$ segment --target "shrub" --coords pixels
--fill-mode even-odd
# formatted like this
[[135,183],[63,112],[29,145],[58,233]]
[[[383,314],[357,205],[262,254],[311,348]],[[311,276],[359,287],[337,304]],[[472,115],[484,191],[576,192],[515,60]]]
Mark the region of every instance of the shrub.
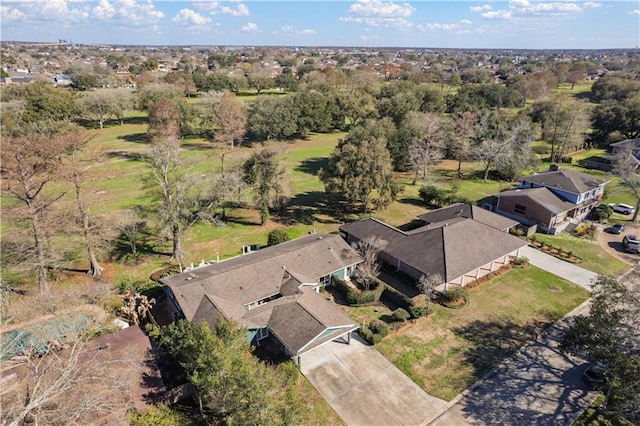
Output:
[[449,285],[447,289],[447,291],[445,297],[448,302],[453,302],[457,301],[463,297],[466,291],[464,287],[456,285]]
[[513,259],[511,263],[513,267],[518,268],[525,268],[529,266],[529,262],[528,258],[524,257],[518,257]]
[[408,311],[402,308],[397,308],[397,309],[393,311],[393,317],[395,321],[403,322],[407,321],[410,317],[410,315]]
[[572,163],[572,159],[573,160],[571,156],[564,156],[560,158],[561,163],[570,164]]
[[429,312],[427,308],[422,306],[414,306],[416,305],[409,307],[409,314],[412,316],[410,317],[416,319],[427,315]]
[[389,325],[385,322],[379,319],[375,320],[372,320],[369,325],[369,327],[374,334],[377,334],[382,336],[383,337],[389,334],[390,330]]
[[344,295],[349,305],[364,305],[378,301],[385,287],[379,283],[375,289],[366,291],[358,292],[344,281],[334,276],[332,281],[335,288]]
[[290,238],[289,234],[285,231],[280,229],[275,229],[277,230],[272,230],[268,235],[267,245],[269,246],[273,246],[290,240]]
[[388,300],[392,304],[407,311],[414,303],[412,299],[403,294],[392,287],[386,285],[382,293],[381,298]]
[[370,342],[374,345],[381,342],[383,338],[383,336],[379,334],[373,334]]

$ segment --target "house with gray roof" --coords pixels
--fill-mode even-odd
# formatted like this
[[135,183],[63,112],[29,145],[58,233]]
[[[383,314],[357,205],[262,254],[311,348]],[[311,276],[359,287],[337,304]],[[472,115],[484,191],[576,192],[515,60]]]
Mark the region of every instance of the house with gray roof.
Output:
[[508,219],[486,210],[482,210],[468,204],[456,204],[418,216],[424,224],[407,232],[372,218],[364,219],[344,225],[339,228],[349,243],[356,245],[360,241],[374,235],[388,243],[379,253],[379,260],[417,280],[423,275],[433,275],[438,274],[444,279],[440,288],[446,290],[448,284],[466,285],[492,272],[509,263],[514,258],[519,256],[520,249],[526,246],[527,242],[504,231],[517,224],[517,221]]
[[607,180],[588,174],[570,170],[555,169],[542,173],[537,173],[521,178],[517,189],[503,192],[496,195],[495,212],[506,217],[514,219],[527,226],[537,226],[538,231],[551,234],[555,234],[564,230],[572,222],[580,221],[587,216],[593,208],[600,204]]
[[180,315],[190,321],[205,321],[213,328],[220,315],[248,329],[248,340],[257,345],[266,337],[273,336],[280,342],[286,353],[299,363],[303,354],[335,339],[342,338],[349,341],[350,333],[359,327],[355,322],[318,292],[321,286],[330,284],[334,276],[348,280],[362,259],[357,252],[337,234],[312,234],[300,238],[213,264],[193,269],[161,280],[166,287],[168,296],[176,305]]

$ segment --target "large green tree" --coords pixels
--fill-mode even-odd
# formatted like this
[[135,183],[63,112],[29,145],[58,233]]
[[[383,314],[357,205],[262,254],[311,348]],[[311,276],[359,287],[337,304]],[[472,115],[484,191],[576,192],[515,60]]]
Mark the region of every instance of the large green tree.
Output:
[[247,116],[247,133],[250,139],[264,141],[289,139],[297,134],[298,128],[298,111],[294,108],[293,99],[288,97],[283,98],[271,95],[258,98],[252,102],[248,109]]
[[186,373],[186,377],[194,386],[198,392],[202,408],[208,409],[207,421],[232,425],[279,425],[300,424],[303,420],[302,407],[293,383],[298,371],[289,369],[286,373],[282,368],[265,366],[256,358],[252,357],[250,344],[246,341],[246,331],[220,318],[213,331],[206,322],[196,323],[181,321],[153,331],[151,335],[165,363],[182,367]]
[[640,93],[621,101],[611,100],[604,101],[593,109],[592,118],[593,137],[596,142],[607,142],[611,135],[617,135],[616,139],[632,139],[640,137]]
[[353,128],[345,138],[341,140],[329,158],[328,168],[320,171],[320,178],[324,184],[327,193],[339,194],[349,203],[361,205],[362,211],[366,212],[371,208],[381,208],[390,204],[398,195],[400,188],[394,175],[392,159],[386,146],[387,142],[385,135],[378,131],[373,123],[365,121],[364,125]]
[[635,424],[640,423],[640,332],[638,325],[640,318],[640,275],[635,271],[620,282],[610,277],[600,276],[594,283],[589,314],[577,316],[565,333],[561,345],[561,350],[576,354],[585,354],[593,362],[599,361],[605,365],[604,382],[594,384],[606,396],[605,407],[610,413],[620,416]]

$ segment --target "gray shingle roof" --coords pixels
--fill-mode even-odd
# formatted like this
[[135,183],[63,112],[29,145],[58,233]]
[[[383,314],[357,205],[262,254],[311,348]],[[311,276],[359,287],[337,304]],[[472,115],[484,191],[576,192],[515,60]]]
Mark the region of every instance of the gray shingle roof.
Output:
[[541,187],[537,188],[528,188],[511,190],[500,193],[497,197],[514,197],[519,198],[521,197],[530,199],[544,209],[555,215],[568,211],[576,207],[576,205],[570,202],[562,200],[549,189],[545,187]]
[[[360,262],[362,258],[338,235],[327,235],[313,234],[252,253],[162,279],[163,283],[171,288],[187,320],[196,321],[206,321],[212,328],[220,314],[249,328],[264,327],[268,326],[276,335],[295,355],[316,346],[327,337],[339,335],[359,327],[349,317],[306,284],[317,284],[317,279]],[[249,310],[244,306],[274,296],[275,298]],[[336,332],[325,333],[326,328],[339,327]],[[313,340],[322,334],[323,338]]]
[[418,218],[429,224],[445,221],[460,217],[473,219],[477,221],[493,227],[500,230],[505,230],[518,224],[517,221],[501,216],[481,207],[468,203],[456,203],[418,216]]
[[440,222],[408,232],[404,232],[374,219],[366,219],[344,225],[340,229],[360,240],[364,239],[371,235],[375,235],[387,241],[387,245],[382,252],[426,274],[440,274],[447,281],[451,281],[509,253],[527,245],[527,242],[474,219],[466,218],[457,218],[450,221]]
[[551,188],[558,188],[576,194],[581,194],[597,188],[601,185],[607,182],[606,180],[587,174],[570,170],[562,170],[539,173],[521,178],[521,181],[527,182],[531,182]]
[[360,257],[339,235],[323,234],[313,234],[255,252],[162,279],[162,283],[171,287],[187,319],[191,320],[204,295],[209,294],[216,303],[219,299],[223,305],[236,304],[235,310],[230,306],[217,306],[228,316],[234,317],[235,311],[240,312],[244,305],[278,294],[283,282],[283,267],[290,271],[305,271],[301,276],[316,280],[346,267],[360,262]]

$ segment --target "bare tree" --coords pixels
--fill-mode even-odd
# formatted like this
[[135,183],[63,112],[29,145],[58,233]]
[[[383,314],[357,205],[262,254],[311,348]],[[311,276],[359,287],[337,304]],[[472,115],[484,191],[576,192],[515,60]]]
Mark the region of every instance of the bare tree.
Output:
[[160,226],[169,229],[173,244],[171,259],[181,259],[183,255],[181,244],[182,235],[194,222],[193,206],[194,207],[192,194],[196,185],[192,180],[191,170],[192,166],[179,157],[179,141],[174,137],[156,138],[147,157],[149,171],[143,178],[143,182],[147,195],[153,199],[154,203],[153,207],[159,219]]
[[431,309],[431,300],[436,287],[444,283],[444,279],[440,274],[436,273],[437,274],[432,274],[422,275],[416,284],[418,289],[425,297],[425,305],[428,311]]
[[477,122],[476,115],[472,112],[466,111],[461,113],[454,113],[452,116],[453,120],[453,124],[450,130],[450,135],[449,150],[451,157],[458,162],[457,171],[458,176],[462,177],[462,162],[467,161],[471,158],[472,150],[471,140],[475,134],[475,129]]
[[240,142],[245,135],[247,119],[241,104],[233,92],[225,91],[221,97],[219,106],[217,112],[217,119],[218,129],[216,132],[216,139],[224,144],[228,145],[233,149],[236,142]]
[[409,148],[409,156],[414,172],[413,184],[415,185],[417,181],[419,173],[422,172],[422,178],[426,180],[428,173],[428,167],[443,158],[445,145],[442,119],[436,113],[418,113],[411,116],[410,120],[411,126],[417,134]]
[[129,245],[132,254],[135,256],[138,248],[139,236],[143,229],[145,228],[146,224],[142,219],[138,208],[134,208],[127,211],[126,213],[119,215],[119,219],[115,226],[118,233],[120,233],[120,237]]
[[522,157],[521,159],[527,160],[528,144],[532,136],[530,126],[525,122],[520,121],[510,125],[506,121],[504,117],[498,116],[483,116],[479,123],[477,136],[479,140],[473,148],[472,156],[483,164],[484,169],[483,174],[483,179],[487,180],[490,171],[493,166],[502,161],[518,157]]
[[362,284],[365,290],[369,289],[373,280],[379,275],[380,269],[380,265],[378,261],[378,255],[388,244],[388,242],[374,235],[372,235],[358,242],[357,246],[357,250],[363,259],[363,261],[356,267],[355,276]]
[[36,259],[35,265],[40,293],[44,295],[50,294],[50,285],[47,272],[49,265],[49,254],[45,222],[51,206],[66,193],[62,189],[55,188],[53,184],[59,174],[60,158],[73,142],[74,138],[65,133],[55,135],[35,134],[13,138],[4,138],[1,153],[1,159],[0,176],[2,180],[2,192],[12,198],[18,201],[22,208],[18,208],[17,217],[30,222],[31,234]]
[[92,138],[91,136],[85,133],[79,132],[69,136],[70,145],[67,151],[65,165],[63,172],[73,185],[75,192],[79,223],[82,229],[87,255],[90,265],[87,273],[95,277],[101,274],[104,269],[98,262],[96,255],[97,238],[99,233],[94,216],[90,213],[90,209],[86,199],[84,190],[88,180],[86,173],[89,167],[97,161],[97,158],[83,158],[83,150]]
[[149,115],[148,136],[150,141],[153,142],[157,139],[171,138],[178,139],[180,131],[179,122],[180,114],[174,102],[168,99],[162,99],[152,105],[149,111]]
[[118,412],[122,417],[131,406],[123,401],[123,394],[128,393],[131,381],[127,377],[131,372],[122,367],[131,362],[125,354],[119,361],[106,359],[100,348],[93,348],[88,339],[97,330],[84,330],[77,334],[71,334],[63,341],[53,341],[45,346],[45,353],[40,353],[33,347],[20,357],[22,364],[15,367],[17,372],[15,381],[10,383],[11,389],[2,393],[2,423],[11,426],[17,426],[27,422],[38,424],[86,424],[99,417]]

